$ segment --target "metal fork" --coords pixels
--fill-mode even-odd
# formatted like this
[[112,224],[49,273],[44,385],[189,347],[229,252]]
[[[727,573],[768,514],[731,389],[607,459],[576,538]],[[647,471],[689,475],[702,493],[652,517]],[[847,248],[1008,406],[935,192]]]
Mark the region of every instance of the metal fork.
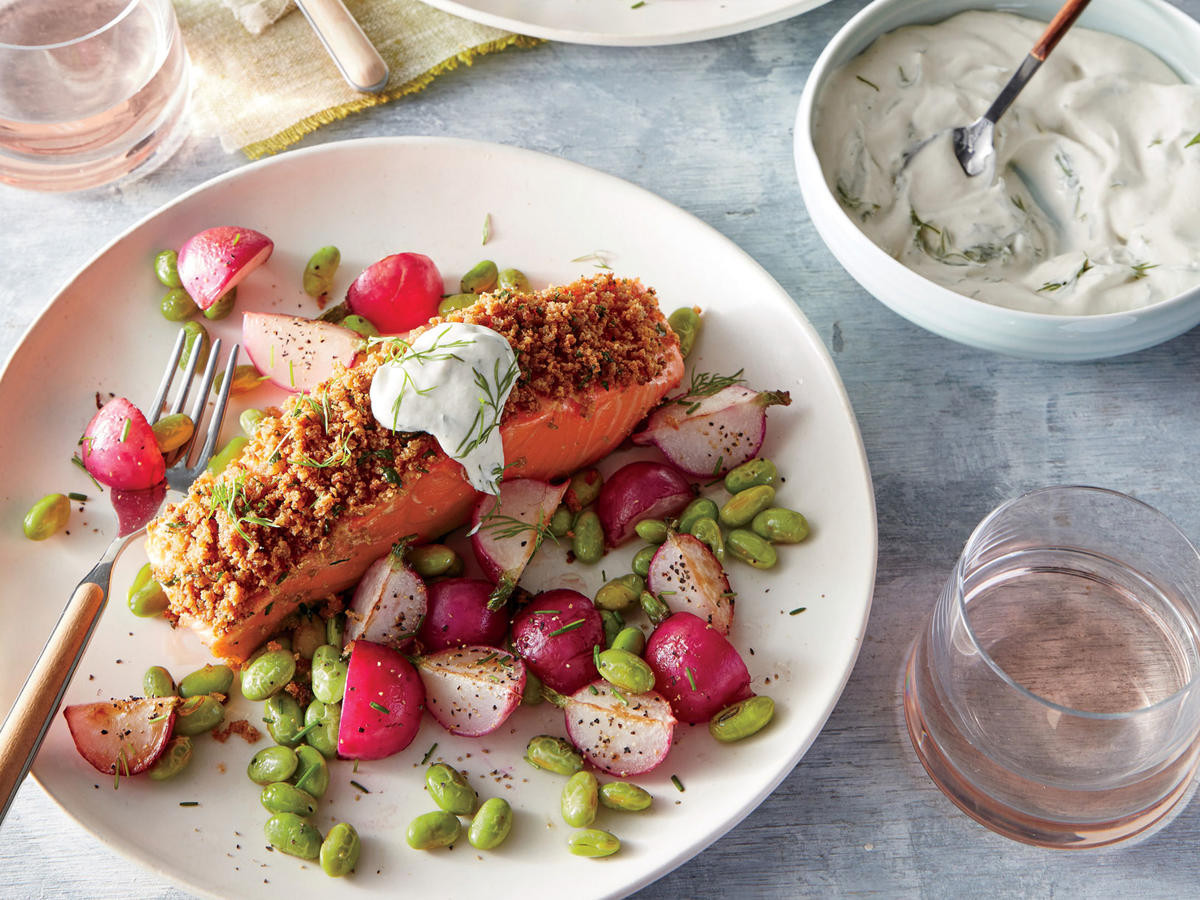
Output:
[[[199,474],[205,470],[216,446],[226,407],[239,347],[235,343],[228,358],[208,428],[198,452],[193,453],[221,350],[221,340],[214,341],[189,414],[196,428],[166,473],[166,485],[141,494],[133,512],[118,510],[120,525],[118,534],[94,568],[79,583],[0,729],[0,794],[3,798],[0,816],[2,822],[19,787],[30,768],[98,622],[109,593],[112,568],[119,555],[135,537],[140,536],[166,500],[166,488],[184,493]],[[169,410],[163,410],[185,345],[186,332],[180,330],[154,400],[147,409],[157,421],[165,415],[181,412],[193,387],[201,349],[199,341],[195,341],[185,367],[177,395]],[[113,491],[115,503],[120,493]]]

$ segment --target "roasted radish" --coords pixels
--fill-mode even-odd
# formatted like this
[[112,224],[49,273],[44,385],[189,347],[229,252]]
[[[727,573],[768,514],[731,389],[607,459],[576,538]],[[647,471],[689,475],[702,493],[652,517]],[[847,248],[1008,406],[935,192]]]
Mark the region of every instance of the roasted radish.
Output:
[[178,696],[98,702],[68,706],[63,711],[71,736],[80,755],[97,770],[108,775],[134,775],[146,770],[157,760],[168,744],[175,718],[175,708],[180,701]]
[[153,487],[165,478],[165,462],[152,429],[142,412],[125,398],[115,398],[104,405],[90,421],[81,439],[81,459],[86,470],[101,483],[120,490],[138,491]]
[[517,479],[501,481],[498,496],[483,494],[475,506],[472,522],[472,549],[486,577],[496,583],[490,605],[496,609],[503,604],[517,584],[522,572],[548,532],[548,522],[567,492],[568,482],[557,485],[530,479]]
[[488,734],[500,727],[520,704],[526,681],[526,673],[524,663],[513,654],[492,647],[475,645],[444,650],[422,657],[417,664],[425,688],[427,708],[436,721],[453,734],[473,737]]
[[327,322],[280,314],[246,313],[243,318],[242,343],[256,369],[276,386],[295,392],[308,392],[334,375],[336,362],[348,368],[352,367],[363,342],[361,335],[350,329]]
[[642,774],[656,767],[665,759],[670,749],[676,720],[670,705],[662,696],[652,691],[639,694],[623,693],[604,680],[600,680],[585,686],[568,697],[550,697],[563,708],[568,737],[592,765],[607,773],[621,777]]
[[494,585],[484,579],[452,578],[434,582],[428,589],[428,611],[419,633],[421,642],[426,652],[467,645],[499,645],[508,631],[510,616],[506,609],[493,610],[488,606]]
[[513,646],[537,676],[552,689],[564,693],[570,693],[598,678],[593,658],[594,648],[605,646],[604,632],[601,616],[589,598],[573,590],[557,589],[538,594],[521,611],[513,621],[512,632]]
[[655,673],[655,690],[669,702],[678,719],[689,724],[707,721],[719,710],[751,695],[749,674],[738,652],[717,629],[688,612],[676,612],[656,628],[645,647],[644,658]]
[[615,547],[634,536],[637,522],[647,518],[662,518],[675,515],[684,509],[693,498],[693,490],[686,477],[672,466],[650,461],[640,461],[628,464],[614,472],[603,484],[595,505],[608,544]]
[[374,263],[361,273],[351,285],[346,296],[346,304],[351,313],[364,317],[384,334],[395,334],[408,331],[423,324],[436,315],[443,295],[443,280],[436,266],[430,258],[420,253],[404,252],[386,257]]
[[651,560],[647,578],[647,588],[662,600],[672,612],[689,612],[711,625],[723,635],[728,634],[734,613],[734,597],[721,563],[706,545],[692,535],[670,532]]
[[399,546],[390,553],[374,562],[364,574],[355,591],[347,613],[345,639],[347,646],[359,638],[403,650],[416,635],[426,614],[427,604],[427,591],[424,581],[403,561],[403,546]]
[[231,226],[220,226],[203,231],[188,239],[178,251],[178,271],[183,287],[202,310],[208,309],[270,257],[275,244],[264,235],[251,229]]
[[338,735],[338,754],[343,757],[357,759],[380,759],[401,751],[409,745],[418,731],[425,699],[425,691],[420,677],[411,663],[397,651],[383,645],[360,639],[354,645],[347,674]]

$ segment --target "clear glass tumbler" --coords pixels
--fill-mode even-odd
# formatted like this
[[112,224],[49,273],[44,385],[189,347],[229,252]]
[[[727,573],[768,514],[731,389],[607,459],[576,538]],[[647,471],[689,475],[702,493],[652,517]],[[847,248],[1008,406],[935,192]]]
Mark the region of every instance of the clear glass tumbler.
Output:
[[110,183],[131,174],[145,174],[177,149],[186,134],[184,127],[189,90],[188,59],[170,0],[0,0],[0,182],[34,190],[69,191]]
[[1040,489],[1005,503],[988,516],[973,532],[909,657],[904,688],[904,713],[916,753],[935,783],[964,811],[991,829],[1016,840],[1047,847],[1084,848],[1116,843],[1162,823],[1187,795],[1200,757],[1200,554],[1164,515],[1124,494],[1096,488],[1071,486]]

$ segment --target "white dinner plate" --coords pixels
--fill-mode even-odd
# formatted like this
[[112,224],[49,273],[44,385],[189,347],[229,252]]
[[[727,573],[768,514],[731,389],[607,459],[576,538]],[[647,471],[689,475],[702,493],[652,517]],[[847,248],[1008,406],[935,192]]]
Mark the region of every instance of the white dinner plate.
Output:
[[[762,268],[714,229],[639,187],[575,164],[524,150],[454,139],[366,139],[297,151],[229,173],[180,197],[116,239],[67,284],[21,342],[0,382],[0,470],[4,471],[0,568],[5,575],[0,617],[7,645],[0,657],[0,708],[8,707],[70,592],[115,532],[115,519],[104,497],[73,511],[69,531],[37,545],[21,537],[19,521],[33,500],[51,491],[97,493],[85,475],[68,462],[97,401],[113,393],[148,405],[177,327],[159,316],[152,256],[206,227],[229,223],[261,230],[277,242],[273,258],[239,287],[238,308],[315,315],[316,305],[300,291],[300,274],[311,251],[330,243],[343,250],[336,295],[370,262],[403,249],[424,251],[436,260],[450,288],[483,255],[524,270],[536,286],[596,273],[595,261],[571,261],[598,251],[619,274],[636,275],[658,290],[664,310],[696,304],[705,310],[705,327],[691,362],[700,370],[727,374],[743,368],[750,385],[791,391],[792,406],[771,409],[765,450],[786,477],[777,500],[807,514],[814,533],[804,544],[780,548],[781,565],[766,573],[732,562],[729,576],[739,599],[731,639],[744,655],[756,690],[777,700],[779,715],[767,731],[738,745],[718,745],[703,727],[677,729],[677,745],[661,768],[639,780],[656,797],[653,811],[638,815],[602,811],[599,823],[625,842],[619,855],[600,862],[570,856],[558,809],[561,778],[533,769],[520,758],[529,736],[563,732],[561,714],[549,705],[520,709],[499,733],[480,739],[452,738],[427,717],[413,745],[392,759],[361,763],[337,762],[316,822],[323,832],[336,820],[351,821],[363,835],[363,855],[355,877],[333,882],[317,866],[267,850],[261,828],[267,816],[244,769],[255,749],[234,735],[224,744],[203,736],[189,770],[171,782],[101,776],[79,757],[59,715],[33,770],[43,786],[67,811],[106,844],[195,892],[238,898],[295,896],[320,889],[324,896],[505,896],[532,882],[547,896],[615,896],[648,883],[701,850],[745,816],[788,774],[822,728],[854,664],[868,617],[877,555],[872,488],[856,423],[831,358],[793,301]],[[136,619],[125,606],[126,591],[145,556],[139,540],[118,561],[112,599],[65,700],[70,704],[140,694],[142,674],[150,664],[166,665],[177,678],[209,660],[200,642],[158,620]],[[434,755],[467,771],[482,797],[503,796],[517,811],[513,834],[501,850],[477,853],[463,840],[452,851],[416,852],[403,841],[407,822],[432,806],[423,789],[421,759],[436,741]],[[632,548],[611,554],[598,566],[567,565],[561,549],[545,547],[531,586],[577,586],[589,592],[628,567]],[[268,386],[238,399],[225,430],[235,434],[239,407],[277,402],[282,395]],[[237,697],[228,715],[260,724],[261,706]],[[237,339],[237,314],[210,329],[219,336]],[[492,235],[481,248],[485,215]]]
[[638,0],[423,0],[430,5],[469,20],[535,37],[565,42],[609,46],[649,46],[684,43],[728,36],[779,22],[818,7],[830,0],[647,0],[638,6]]

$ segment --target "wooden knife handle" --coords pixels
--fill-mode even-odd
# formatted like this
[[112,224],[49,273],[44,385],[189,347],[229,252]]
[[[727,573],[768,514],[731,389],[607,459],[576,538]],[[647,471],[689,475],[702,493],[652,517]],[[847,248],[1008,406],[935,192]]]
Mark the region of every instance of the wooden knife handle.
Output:
[[1045,30],[1031,51],[1031,55],[1039,60],[1044,61],[1088,5],[1091,0],[1067,0]]
[[382,90],[386,85],[389,75],[387,65],[356,21],[340,0],[303,0],[301,8],[349,84],[357,90],[371,92]]

